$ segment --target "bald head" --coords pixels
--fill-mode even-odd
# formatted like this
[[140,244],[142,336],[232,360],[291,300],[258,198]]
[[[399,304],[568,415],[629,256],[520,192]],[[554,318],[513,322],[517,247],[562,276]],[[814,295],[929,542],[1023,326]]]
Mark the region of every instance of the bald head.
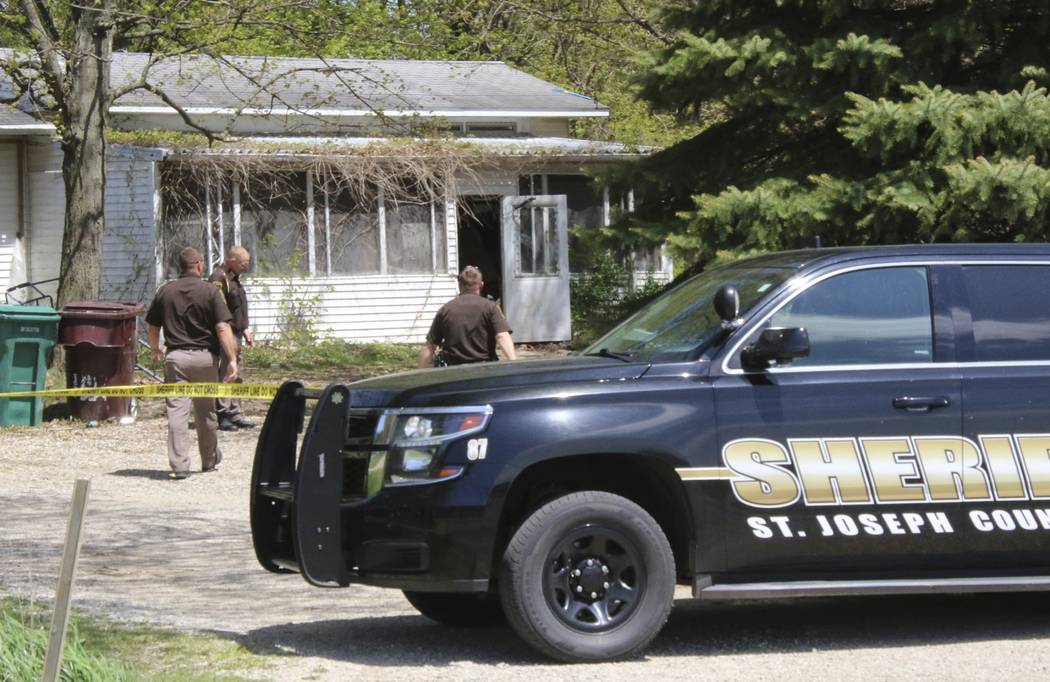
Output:
[[224,262],[227,270],[240,274],[246,272],[250,266],[251,258],[250,252],[245,248],[241,246],[233,246],[227,251]]

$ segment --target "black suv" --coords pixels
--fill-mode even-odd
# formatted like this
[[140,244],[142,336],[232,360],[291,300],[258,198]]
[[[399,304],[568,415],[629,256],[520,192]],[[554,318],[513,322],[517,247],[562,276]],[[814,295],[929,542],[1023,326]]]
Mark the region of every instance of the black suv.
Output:
[[[582,353],[565,359],[466,366],[411,372],[311,392],[295,381],[282,385],[261,432],[252,478],[251,523],[258,560],[273,572],[298,572],[319,587],[358,583],[399,588],[424,615],[445,623],[480,623],[505,615],[519,635],[545,654],[565,661],[600,660],[634,655],[650,642],[669,615],[676,583],[689,585],[700,600],[878,593],[1038,590],[1050,587],[1050,245],[935,245],[802,251],[762,256],[703,273],[668,291]],[[313,404],[309,425],[298,447],[308,400]]]

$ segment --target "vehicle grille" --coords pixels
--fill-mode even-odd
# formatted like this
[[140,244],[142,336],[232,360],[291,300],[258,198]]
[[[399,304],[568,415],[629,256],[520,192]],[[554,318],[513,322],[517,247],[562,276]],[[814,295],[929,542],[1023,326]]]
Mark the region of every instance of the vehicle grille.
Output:
[[369,460],[367,452],[356,452],[344,454],[343,479],[343,499],[360,499],[367,496],[367,480]]
[[371,410],[351,410],[347,424],[347,433],[344,448],[343,487],[343,500],[364,499],[368,494],[368,470],[375,430],[379,420],[379,412]]
[[373,439],[375,431],[379,418],[379,414],[369,411],[364,411],[360,412],[352,411],[348,421],[347,446],[355,446],[370,445]]

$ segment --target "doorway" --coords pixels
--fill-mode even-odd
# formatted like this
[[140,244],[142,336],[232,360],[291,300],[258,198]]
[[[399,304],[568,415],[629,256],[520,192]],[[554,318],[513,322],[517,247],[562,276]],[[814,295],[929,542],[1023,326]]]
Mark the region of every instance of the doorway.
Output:
[[481,270],[485,284],[482,294],[502,304],[503,295],[502,284],[503,275],[501,241],[501,198],[497,196],[460,197],[458,212],[458,256],[460,270],[469,265],[477,266]]

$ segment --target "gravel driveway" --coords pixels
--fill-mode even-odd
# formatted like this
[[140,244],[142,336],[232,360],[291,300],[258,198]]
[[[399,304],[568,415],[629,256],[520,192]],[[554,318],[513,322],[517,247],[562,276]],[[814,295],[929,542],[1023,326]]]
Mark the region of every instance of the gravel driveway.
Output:
[[1047,679],[1050,662],[1050,597],[1026,595],[799,600],[773,603],[701,604],[682,591],[668,625],[642,660],[611,664],[566,666],[552,664],[530,652],[507,628],[473,630],[442,627],[418,616],[398,591],[364,587],[333,591],[310,587],[298,576],[276,576],[263,571],[255,561],[248,528],[248,483],[257,430],[221,435],[225,458],[219,471],[179,481],[167,479],[164,421],[153,407],[133,426],[104,425],[93,430],[69,421],[0,431],[0,555],[4,560],[0,589],[18,595],[49,600],[54,590],[73,481],[79,477],[92,479],[85,536],[74,596],[76,607],[116,618],[211,632],[243,642],[258,653],[274,653],[273,679],[361,680],[638,679],[901,680]]

